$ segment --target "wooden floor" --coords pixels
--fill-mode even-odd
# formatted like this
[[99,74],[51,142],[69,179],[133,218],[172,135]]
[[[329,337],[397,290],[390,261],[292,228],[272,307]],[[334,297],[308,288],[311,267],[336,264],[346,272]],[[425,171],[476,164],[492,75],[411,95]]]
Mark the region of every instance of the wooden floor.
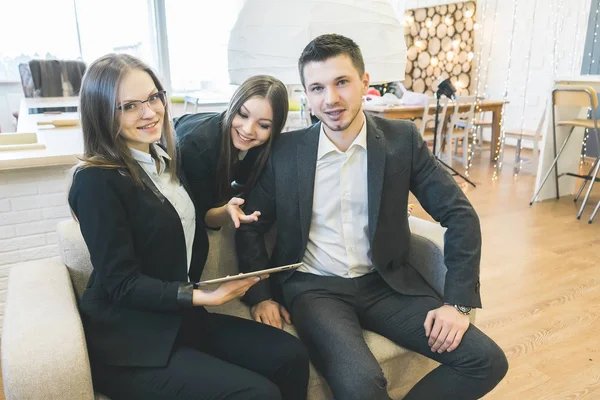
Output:
[[[482,223],[483,245],[481,271],[481,286],[483,309],[478,311],[476,325],[499,344],[507,355],[510,367],[506,377],[493,392],[486,396],[485,400],[525,400],[600,399],[600,214],[592,225],[587,223],[592,210],[600,197],[600,185],[596,185],[581,220],[576,219],[577,207],[570,197],[528,205],[533,193],[535,178],[531,167],[526,166],[515,179],[511,165],[505,165],[498,180],[492,181],[492,165],[487,165],[489,155],[484,153],[471,170],[471,176],[478,186],[474,189],[466,185],[461,185],[477,211]],[[428,218],[418,206],[412,215]],[[512,161],[512,154],[508,149],[505,159]]]
[[[492,166],[487,162],[489,155],[484,152],[476,161],[471,170],[471,177],[478,185],[476,189],[462,185],[482,220],[483,244],[481,280],[484,309],[477,311],[477,325],[500,345],[508,356],[510,367],[507,377],[493,392],[486,396],[485,400],[527,400],[600,399],[600,214],[594,224],[588,225],[587,220],[595,204],[600,198],[600,184],[594,191],[581,222],[575,218],[577,208],[569,197],[528,206],[534,188],[534,177],[530,167],[525,166],[522,172],[515,178],[511,167],[506,164],[498,180],[492,180]],[[413,215],[428,218],[423,210],[416,206]],[[506,159],[511,160],[512,154],[507,150]]]

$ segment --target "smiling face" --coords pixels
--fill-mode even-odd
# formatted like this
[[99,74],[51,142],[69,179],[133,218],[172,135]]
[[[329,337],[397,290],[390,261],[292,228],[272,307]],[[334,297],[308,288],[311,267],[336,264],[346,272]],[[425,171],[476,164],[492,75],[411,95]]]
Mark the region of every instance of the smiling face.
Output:
[[304,66],[303,73],[307,97],[313,113],[322,121],[327,130],[337,132],[343,135],[347,132],[355,135],[360,129],[364,120],[359,114],[362,110],[362,97],[368,89],[369,83],[369,75],[365,72],[362,77],[352,62],[351,58],[343,54],[331,57],[323,61],[311,61]]
[[[122,108],[117,113],[120,122],[121,134],[125,139],[129,147],[145,152],[149,152],[150,144],[157,142],[161,139],[163,123],[165,114],[165,98],[159,98],[159,92],[154,82],[148,73],[139,69],[134,69],[126,73],[120,84],[118,100],[118,106]],[[139,101],[145,101],[149,101],[139,105]],[[135,111],[136,106],[141,108],[141,110]]]
[[273,110],[270,103],[267,99],[260,97],[252,97],[243,104],[238,112],[233,118],[231,126],[231,135],[233,146],[240,151],[246,151],[250,149],[261,145],[268,141],[272,133],[273,119]]

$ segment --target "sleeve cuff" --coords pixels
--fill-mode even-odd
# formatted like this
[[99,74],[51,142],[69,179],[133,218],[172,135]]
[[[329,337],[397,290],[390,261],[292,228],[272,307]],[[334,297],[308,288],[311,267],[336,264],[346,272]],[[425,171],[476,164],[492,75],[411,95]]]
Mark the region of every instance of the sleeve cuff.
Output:
[[180,306],[186,308],[191,308],[193,305],[193,297],[194,283],[183,283],[179,285],[177,293],[177,301]]
[[252,286],[241,299],[244,303],[251,307],[265,300],[268,300],[272,298],[270,287],[270,279],[265,279]]

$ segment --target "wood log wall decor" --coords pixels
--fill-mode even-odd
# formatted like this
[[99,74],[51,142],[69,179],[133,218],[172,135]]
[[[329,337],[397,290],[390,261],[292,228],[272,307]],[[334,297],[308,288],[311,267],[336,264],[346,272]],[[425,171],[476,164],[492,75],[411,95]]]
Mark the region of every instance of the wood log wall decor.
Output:
[[439,78],[445,79],[450,78],[457,91],[457,95],[467,95],[471,94],[472,72],[472,62],[474,50],[476,3],[471,1],[418,9],[407,10],[405,14],[405,37],[407,49],[407,61],[404,85],[407,89],[433,96],[436,90]]

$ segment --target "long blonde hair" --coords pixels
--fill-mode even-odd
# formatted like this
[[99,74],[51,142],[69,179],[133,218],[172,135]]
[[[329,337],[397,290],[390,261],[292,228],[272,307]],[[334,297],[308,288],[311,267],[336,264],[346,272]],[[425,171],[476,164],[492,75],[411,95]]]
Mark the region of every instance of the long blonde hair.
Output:
[[[152,69],[142,61],[130,55],[124,54],[108,54],[93,62],[87,69],[81,85],[79,110],[84,143],[84,153],[81,161],[76,168],[100,167],[122,169],[130,175],[137,185],[142,186],[136,162],[133,157],[121,132],[120,124],[117,115],[118,91],[123,78],[131,70],[141,70],[147,72],[160,92],[164,87]],[[169,106],[165,110],[160,142],[170,157],[169,168],[171,179],[177,180],[177,157]]]

